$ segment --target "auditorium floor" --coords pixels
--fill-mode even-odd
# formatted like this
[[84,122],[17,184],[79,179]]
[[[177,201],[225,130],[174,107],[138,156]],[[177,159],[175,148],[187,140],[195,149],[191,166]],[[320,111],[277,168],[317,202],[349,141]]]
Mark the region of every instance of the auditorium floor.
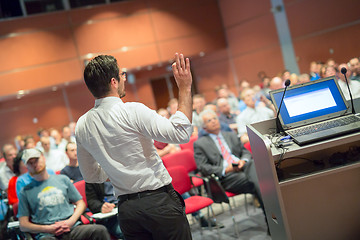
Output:
[[[246,213],[245,206],[244,195],[234,196],[236,206],[234,207],[232,199],[231,202],[239,234],[238,238],[235,233],[234,226],[228,205],[223,203],[224,213],[220,204],[213,203],[213,208],[216,216],[216,220],[222,223],[225,227],[220,229],[218,234],[216,229],[208,230],[210,229],[204,228],[202,230],[202,235],[200,229],[198,222],[194,222],[193,218],[190,216],[188,216],[189,221],[191,226],[192,234],[194,240],[219,240],[217,239],[226,240],[240,239],[245,240],[271,240],[271,237],[267,235],[267,229],[264,217],[261,208],[255,208],[250,202],[252,198],[251,195],[248,195],[248,209],[249,217]],[[203,214],[207,217],[207,209],[202,210]]]

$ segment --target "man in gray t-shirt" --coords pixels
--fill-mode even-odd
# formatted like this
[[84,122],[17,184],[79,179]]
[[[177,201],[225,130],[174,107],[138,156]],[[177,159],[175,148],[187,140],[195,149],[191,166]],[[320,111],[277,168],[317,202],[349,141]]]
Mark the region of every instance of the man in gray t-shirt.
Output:
[[[19,198],[19,210],[18,214],[20,225],[20,231],[34,233],[36,239],[83,239],[110,239],[109,235],[105,227],[98,225],[79,225],[78,219],[86,208],[85,203],[77,190],[70,181],[68,177],[61,175],[49,175],[45,166],[45,158],[39,150],[34,148],[24,150],[22,158],[27,167],[30,174],[34,179],[20,191]],[[76,206],[74,211],[74,205]]]

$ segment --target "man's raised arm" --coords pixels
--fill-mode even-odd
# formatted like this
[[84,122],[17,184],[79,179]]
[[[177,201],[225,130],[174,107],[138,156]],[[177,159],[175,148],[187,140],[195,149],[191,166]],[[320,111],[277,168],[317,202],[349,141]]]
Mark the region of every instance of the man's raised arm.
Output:
[[190,122],[192,122],[192,98],[191,93],[192,77],[190,69],[190,62],[189,58],[184,59],[184,58],[183,54],[180,54],[176,53],[175,56],[175,61],[172,65],[172,68],[175,79],[179,90],[178,111],[182,112],[186,115]]

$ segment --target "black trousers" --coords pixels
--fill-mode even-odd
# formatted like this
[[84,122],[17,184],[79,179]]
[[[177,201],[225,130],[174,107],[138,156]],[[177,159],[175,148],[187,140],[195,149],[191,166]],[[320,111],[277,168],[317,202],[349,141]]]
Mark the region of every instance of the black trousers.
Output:
[[188,240],[192,239],[190,228],[185,212],[185,206],[180,194],[173,189],[168,190],[170,191],[159,192],[139,198],[126,200],[127,201],[119,201],[118,206],[118,218],[120,226],[126,240],[146,240],[150,239],[159,240]]

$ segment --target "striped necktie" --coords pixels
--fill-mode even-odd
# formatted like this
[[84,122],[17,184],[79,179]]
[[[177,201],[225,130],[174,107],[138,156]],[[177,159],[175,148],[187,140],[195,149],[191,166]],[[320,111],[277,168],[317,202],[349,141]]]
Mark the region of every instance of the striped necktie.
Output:
[[219,136],[217,136],[217,138],[220,148],[222,155],[224,159],[224,160],[228,162],[228,164],[230,164],[234,161],[233,160],[231,156],[231,153],[227,151],[227,150],[224,145],[223,145],[221,140]]

